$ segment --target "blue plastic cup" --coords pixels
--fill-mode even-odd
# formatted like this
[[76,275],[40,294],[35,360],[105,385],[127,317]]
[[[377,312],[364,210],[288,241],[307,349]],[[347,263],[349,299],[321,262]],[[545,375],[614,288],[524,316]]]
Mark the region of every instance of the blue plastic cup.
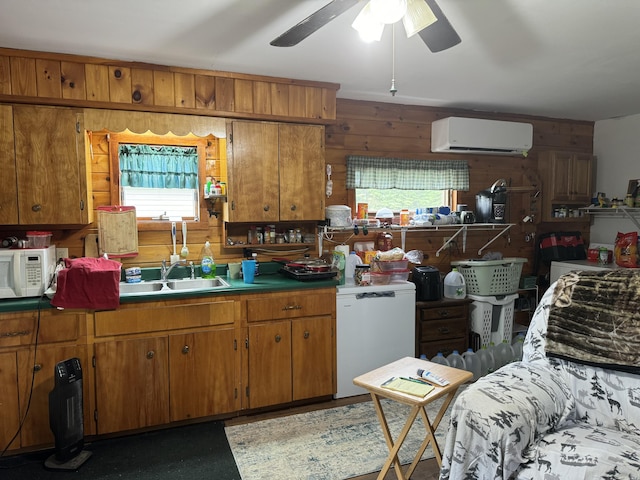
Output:
[[242,260],[242,270],[244,282],[250,284],[254,283],[255,274],[255,270],[256,260]]

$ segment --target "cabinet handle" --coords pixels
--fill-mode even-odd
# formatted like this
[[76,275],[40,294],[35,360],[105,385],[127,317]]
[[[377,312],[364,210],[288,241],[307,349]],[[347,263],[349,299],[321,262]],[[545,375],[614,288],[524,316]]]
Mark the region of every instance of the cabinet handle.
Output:
[[34,372],[38,372],[43,369],[42,364],[37,363],[39,364],[35,364],[33,368]]
[[438,332],[442,334],[446,334],[450,333],[450,330],[448,328],[444,327],[440,327],[439,329],[438,327]]
[[310,337],[310,333],[309,331],[305,331],[303,335],[304,339],[308,339]]
[[190,347],[188,345],[184,345],[182,349],[182,353],[184,354],[188,354],[190,350]]
[[290,211],[295,211],[297,207],[295,206],[297,205],[291,205],[290,209],[292,210]]
[[7,337],[26,336],[32,333],[28,330],[22,330],[24,331],[20,331],[4,332],[0,333],[0,337]]
[[152,350],[147,352],[146,357],[148,359],[153,359],[155,355],[155,352]]
[[278,343],[280,342],[282,338],[281,337],[279,334],[275,336],[275,342]]
[[40,204],[35,204],[31,207],[32,211],[37,212],[41,211],[42,207]]
[[263,210],[266,212],[268,212],[270,208],[270,206],[268,205],[264,205]]
[[437,313],[442,317],[447,317],[449,314],[448,310],[441,310]]
[[283,311],[294,310],[301,310],[303,307],[300,305],[287,305],[282,308]]

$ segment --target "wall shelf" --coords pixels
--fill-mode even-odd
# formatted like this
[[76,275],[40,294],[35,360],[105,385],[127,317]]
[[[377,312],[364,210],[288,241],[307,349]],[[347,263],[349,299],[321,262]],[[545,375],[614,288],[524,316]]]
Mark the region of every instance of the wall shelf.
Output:
[[640,208],[622,207],[613,208],[595,207],[585,207],[580,209],[583,213],[598,217],[615,218],[625,218],[629,220],[640,230]]
[[[384,227],[376,227],[368,228],[369,232],[380,232],[384,231],[395,232],[400,231],[401,235],[401,248],[405,251],[406,237],[407,232],[413,233],[442,231],[451,232],[455,232],[451,236],[437,251],[435,255],[439,256],[442,251],[448,248],[448,246],[457,236],[462,235],[462,251],[466,252],[467,233],[470,231],[496,231],[497,233],[494,237],[483,245],[478,251],[479,256],[486,248],[516,224],[482,223],[475,224],[448,224],[424,226],[419,227],[415,226],[405,227],[396,226]],[[318,244],[319,252],[323,252],[323,242],[325,239],[330,240],[332,235],[336,233],[350,233],[355,236],[354,227],[340,227],[318,226]]]
[[222,203],[227,201],[227,195],[208,195],[203,198],[209,204],[207,209],[210,217],[215,215],[216,219],[221,212],[215,210],[215,205],[218,200]]

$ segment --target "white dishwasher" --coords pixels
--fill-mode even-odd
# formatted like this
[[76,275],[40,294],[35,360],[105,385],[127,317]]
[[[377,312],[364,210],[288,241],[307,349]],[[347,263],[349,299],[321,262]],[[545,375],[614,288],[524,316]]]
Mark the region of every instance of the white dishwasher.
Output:
[[346,285],[337,287],[337,333],[336,337],[337,349],[337,392],[334,398],[339,398],[368,393],[364,389],[355,386],[352,381],[357,376],[403,357],[415,355],[415,284],[411,282],[402,282],[387,285],[363,286]]

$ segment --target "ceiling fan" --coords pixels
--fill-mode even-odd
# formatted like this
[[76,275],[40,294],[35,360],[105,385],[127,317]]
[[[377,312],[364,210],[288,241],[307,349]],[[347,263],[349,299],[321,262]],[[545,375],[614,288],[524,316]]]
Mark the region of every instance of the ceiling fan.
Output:
[[[363,9],[353,23],[353,27],[363,35],[363,24],[369,26],[374,13],[385,15],[381,21],[378,15],[377,20],[373,20],[375,33],[373,39],[379,40],[385,23],[394,23],[402,18],[408,36],[417,33],[432,52],[440,52],[461,43],[461,39],[439,7],[435,0],[368,0]],[[294,46],[363,0],[333,0],[269,43],[274,46],[285,47]],[[399,18],[394,18],[383,11],[373,12],[378,8],[387,8],[390,4],[399,5],[405,5]]]

